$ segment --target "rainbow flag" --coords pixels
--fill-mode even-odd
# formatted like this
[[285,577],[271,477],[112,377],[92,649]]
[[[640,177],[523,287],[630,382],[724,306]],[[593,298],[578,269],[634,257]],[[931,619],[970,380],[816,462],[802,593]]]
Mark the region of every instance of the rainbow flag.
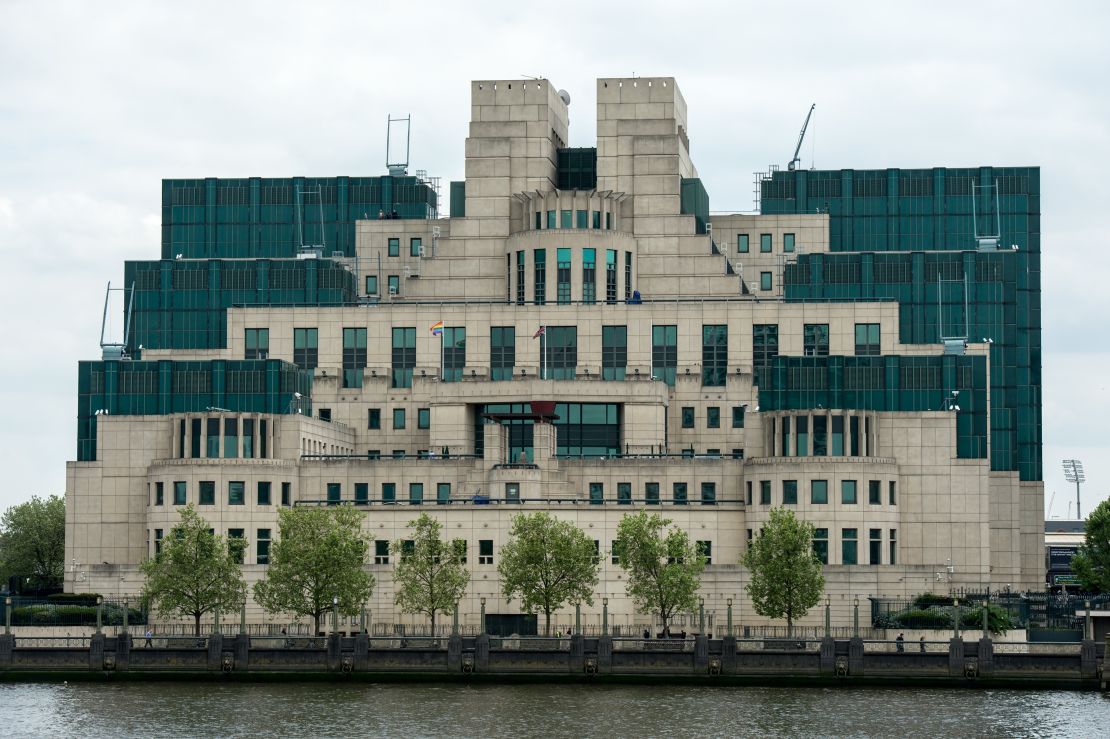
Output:
[[433,336],[441,336],[443,332],[444,325],[442,321],[439,321],[431,326],[430,330]]

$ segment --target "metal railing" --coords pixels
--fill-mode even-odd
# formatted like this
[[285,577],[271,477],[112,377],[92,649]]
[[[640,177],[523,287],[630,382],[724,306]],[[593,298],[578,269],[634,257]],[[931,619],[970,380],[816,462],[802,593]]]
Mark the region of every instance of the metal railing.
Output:
[[16,648],[78,648],[87,649],[90,645],[90,637],[82,636],[38,637],[26,637],[16,636]]
[[948,654],[950,645],[948,641],[910,640],[900,642],[896,640],[863,640],[864,653],[939,653]]

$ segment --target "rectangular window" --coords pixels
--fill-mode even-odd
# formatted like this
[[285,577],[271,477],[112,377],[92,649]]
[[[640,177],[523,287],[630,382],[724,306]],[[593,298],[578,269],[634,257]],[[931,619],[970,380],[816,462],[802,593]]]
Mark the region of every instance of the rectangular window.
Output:
[[494,563],[493,550],[493,540],[479,540],[479,564],[487,565],[491,565]]
[[505,483],[505,500],[511,502],[519,502],[520,498],[520,487],[519,483]]
[[547,210],[546,213],[546,227],[549,229],[553,229],[557,227],[556,210]]
[[892,506],[896,504],[896,482],[891,480],[888,484],[888,504]]
[[724,386],[726,381],[728,358],[728,330],[727,325],[703,325],[702,360],[702,386]]
[[793,505],[798,503],[798,487],[797,480],[784,480],[782,484],[782,489],[783,505]]
[[199,481],[199,505],[215,505],[215,481]]
[[198,418],[191,419],[190,436],[191,434],[190,445],[190,458],[201,458],[201,446],[202,436],[201,432],[202,424],[202,420]]
[[881,565],[882,542],[881,529],[872,527],[869,531],[869,564],[874,565]]
[[400,328],[394,327],[392,331],[391,358],[391,388],[411,388],[413,371],[416,359],[416,341],[415,328],[407,327]]
[[388,251],[387,253],[389,257],[399,257],[399,238],[389,238],[387,244],[388,242]]
[[223,456],[226,458],[237,458],[239,455],[239,442],[238,418],[225,418],[223,426],[224,428],[224,452]]
[[173,505],[178,506],[183,506],[187,504],[187,482],[183,481],[175,481],[173,484]]
[[881,481],[875,480],[871,480],[868,482],[869,494],[869,504],[878,505],[882,503],[881,488]]
[[688,500],[688,486],[686,482],[674,482],[672,485],[672,497],[674,505],[686,505]]
[[315,369],[318,365],[318,328],[294,328],[294,354],[293,359],[294,363],[305,369]]
[[272,497],[271,493],[272,489],[272,483],[269,481],[258,481],[256,485],[256,499],[257,505],[264,506],[268,506],[272,504]]
[[378,408],[370,408],[368,411],[368,429],[377,430],[381,428],[381,410]]
[[[617,485],[617,496],[618,504],[625,505],[631,504],[632,500],[632,487],[630,482],[619,482]],[[649,486],[652,483],[648,483]]]
[[228,505],[245,505],[245,483],[242,481],[228,481]]
[[625,380],[627,357],[627,326],[602,326],[602,380]]
[[154,537],[155,555],[157,556],[161,551],[163,535],[163,529],[154,529]]
[[582,248],[583,263],[582,280],[582,301],[586,304],[593,304],[596,300],[596,249],[592,248]]
[[367,296],[377,296],[379,288],[378,285],[378,275],[367,275],[365,282],[365,291]]
[[831,441],[831,454],[834,456],[844,456],[844,417],[839,415],[832,416]]
[[515,366],[515,326],[509,326],[499,327],[494,325],[491,329],[491,380],[496,381],[506,381],[512,379]]
[[677,325],[652,325],[652,378],[664,381],[669,386],[674,387],[676,379],[677,359]]
[[281,505],[287,507],[292,505],[291,498],[291,483],[287,482],[283,482],[281,485]]
[[771,481],[767,480],[759,480],[760,494],[760,505],[771,505],[772,503]]
[[855,326],[855,356],[880,356],[880,324],[875,323],[867,324],[857,323]]
[[753,485],[752,481],[746,481],[746,494],[745,501],[746,505],[753,505]]
[[418,257],[423,256],[422,251],[422,238],[415,237],[410,239],[410,257]]
[[[660,502],[660,487],[658,482],[645,482],[645,504],[652,505],[658,505]],[[621,483],[621,485],[627,486],[627,496],[631,502],[631,483]]]
[[398,430],[406,428],[406,408],[395,408],[393,411],[393,429]]
[[534,302],[538,305],[544,305],[546,301],[546,249],[535,249],[533,253],[534,263]]
[[828,528],[815,528],[814,535],[812,544],[814,553],[822,564],[828,565]]
[[367,360],[367,328],[343,328],[343,347],[342,351],[343,373],[342,388],[359,388],[363,386],[363,373]]
[[611,543],[611,563],[614,565],[620,565],[620,560],[618,544],[618,540],[613,540]]
[[853,480],[842,480],[841,490],[842,488],[842,504],[857,504],[857,481]]
[[569,304],[571,301],[571,249],[567,248],[559,248],[557,251],[557,304]]
[[611,304],[616,304],[618,295],[617,290],[617,250],[606,250],[606,303]]
[[381,485],[381,498],[383,503],[396,503],[396,484],[391,482],[383,482]]
[[889,553],[888,564],[893,565],[897,564],[897,529],[889,529],[889,542],[888,540]]
[[468,560],[468,546],[466,541],[462,539],[455,539],[452,543],[455,554],[460,564],[466,564]]
[[828,450],[827,417],[823,415],[815,415],[813,418],[813,449],[812,454],[815,456],[828,456]]
[[388,565],[390,562],[389,553],[390,555],[390,542],[387,540],[375,540],[374,545],[375,552],[374,557],[374,563],[380,565]]
[[695,427],[695,411],[694,407],[681,407],[681,426],[685,429],[691,429]]
[[409,483],[409,501],[410,505],[421,505],[423,501],[423,483]]
[[803,344],[804,356],[829,356],[829,324],[804,324]]
[[341,487],[341,483],[326,483],[326,498],[328,505],[338,505],[342,500]]
[[220,455],[221,418],[206,418],[206,457],[211,458],[218,458]]
[[589,228],[589,212],[584,210],[577,210],[575,213],[575,221],[576,219],[575,227],[579,229],[585,229]]
[[604,501],[604,487],[602,482],[589,482],[589,503],[595,505],[601,505]]
[[577,361],[577,326],[546,326],[544,332],[540,337],[541,365],[544,369],[543,377],[558,380],[575,380]]
[[698,553],[705,558],[705,565],[712,565],[712,541],[699,540],[696,543]]
[[516,283],[516,303],[522,306],[525,302],[525,252],[519,249],[516,253],[516,270],[517,274]]
[[858,560],[857,551],[858,544],[857,539],[857,529],[853,528],[846,528],[842,530],[842,554],[841,563],[845,565],[856,565]]
[[732,406],[732,428],[744,428],[745,424],[745,415],[746,405]]
[[395,296],[399,295],[399,291],[400,279],[398,275],[387,275],[387,288],[389,296]]
[[418,424],[417,429],[426,430],[430,428],[430,408],[418,408]]
[[773,288],[772,273],[768,271],[762,271],[760,274],[760,291],[771,291]]
[[[632,296],[632,279],[633,257],[631,252],[625,252],[624,277],[625,277],[624,290],[624,296],[626,301],[630,300]],[[609,228],[609,220],[610,214],[606,213],[607,229]]]
[[772,361],[778,354],[779,338],[777,324],[753,324],[753,362],[755,374],[755,384],[760,387],[764,387],[769,384],[770,376],[764,377],[770,370]]
[[244,558],[244,553],[247,547],[247,542],[245,536],[245,530],[241,528],[228,528],[228,552],[237,563],[243,564]]
[[449,503],[451,496],[451,484],[447,482],[437,483],[437,504],[442,505]]
[[811,504],[828,504],[828,484],[827,480],[813,480],[811,483]]
[[741,233],[737,235],[737,253],[749,253],[749,234]]
[[269,332],[268,328],[247,328],[245,331],[245,359],[268,359],[269,336]]
[[715,406],[707,407],[707,428],[720,428],[720,408]]
[[356,482],[354,486],[354,495],[355,503],[361,505],[367,505],[369,502],[369,484],[364,482]]
[[265,565],[269,563],[269,558],[271,539],[271,530],[267,528],[256,530],[256,564]]
[[442,350],[442,359],[444,366],[442,370],[442,381],[447,382],[457,382],[461,381],[466,364],[466,327],[445,327],[441,339],[443,343]]
[[793,253],[795,250],[795,233],[783,233],[783,251],[787,253]]
[[566,209],[560,211],[560,228],[564,229],[568,229],[572,228],[572,210]]
[[760,235],[760,253],[770,253],[772,250],[772,234],[765,233]]
[[601,211],[592,211],[591,216],[592,229],[599,230],[601,229]]
[[715,482],[701,482],[701,505],[715,505],[716,501],[716,487]]

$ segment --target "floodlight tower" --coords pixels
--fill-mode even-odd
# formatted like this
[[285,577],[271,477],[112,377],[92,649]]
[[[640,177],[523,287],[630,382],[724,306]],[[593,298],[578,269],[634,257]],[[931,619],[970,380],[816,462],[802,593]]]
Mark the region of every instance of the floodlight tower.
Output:
[[1063,470],[1067,481],[1076,485],[1077,497],[1076,503],[1077,507],[1077,519],[1082,520],[1080,505],[1080,484],[1085,481],[1085,477],[1082,462],[1075,459],[1066,459],[1062,461]]

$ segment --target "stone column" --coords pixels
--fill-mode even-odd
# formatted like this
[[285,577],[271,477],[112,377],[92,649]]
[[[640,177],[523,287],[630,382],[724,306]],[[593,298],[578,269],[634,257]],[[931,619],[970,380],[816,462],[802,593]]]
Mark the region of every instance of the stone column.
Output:
[[606,674],[612,671],[613,638],[607,634],[598,638],[598,670],[599,674]]
[[568,671],[572,674],[582,674],[584,671],[584,636],[580,633],[575,633],[571,636],[568,663]]
[[553,424],[544,422],[536,422],[533,427],[533,434],[534,462],[541,467],[546,467],[555,454],[556,446],[556,432]]

